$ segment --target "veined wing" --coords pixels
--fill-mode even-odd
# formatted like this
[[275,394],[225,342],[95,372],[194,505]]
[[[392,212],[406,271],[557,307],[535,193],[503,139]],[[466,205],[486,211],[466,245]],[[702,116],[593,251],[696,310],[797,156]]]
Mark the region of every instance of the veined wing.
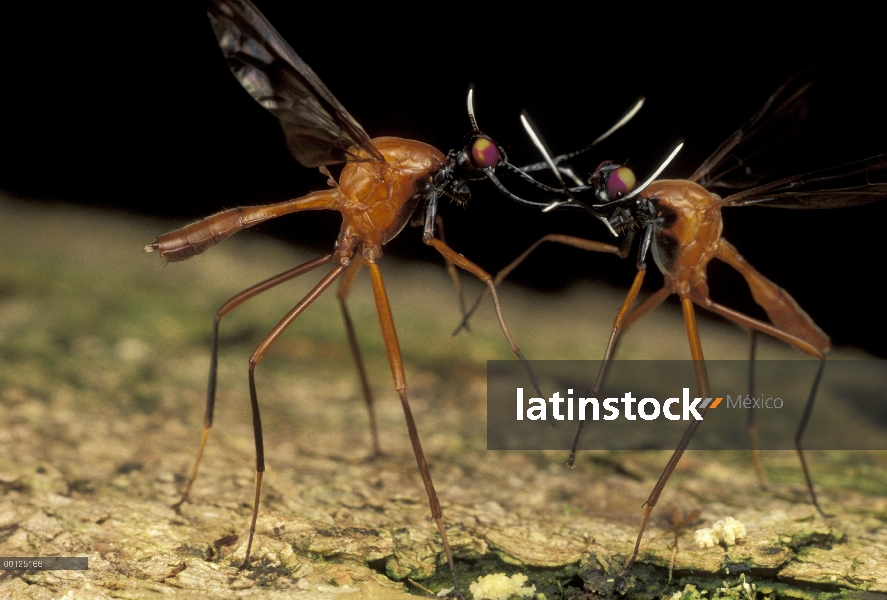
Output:
[[249,0],[207,0],[206,8],[215,36],[233,74],[247,92],[280,121],[290,151],[296,160],[306,167],[315,167],[347,161],[368,160],[384,161],[382,155],[372,144],[369,136],[333,95],[307,64],[300,58],[283,38]]
[[887,154],[819,171],[786,178],[728,196],[718,203],[723,206],[747,206],[760,204],[772,207],[798,209],[820,209],[856,206],[881,201],[887,199]]
[[778,89],[767,101],[760,111],[721,145],[693,174],[689,179],[708,188],[741,189],[759,185],[785,155],[788,145],[800,135],[802,125],[810,113],[811,93],[819,71],[811,68],[796,74]]

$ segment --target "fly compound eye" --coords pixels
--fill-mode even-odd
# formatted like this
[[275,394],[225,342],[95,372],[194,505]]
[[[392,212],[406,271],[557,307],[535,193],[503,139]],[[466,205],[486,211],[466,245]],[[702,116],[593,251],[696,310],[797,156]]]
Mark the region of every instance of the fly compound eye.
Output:
[[636,188],[637,184],[636,176],[630,168],[622,166],[610,172],[606,179],[606,189],[611,198],[616,198],[631,193]]
[[609,160],[599,163],[589,182],[596,186],[598,196],[602,201],[609,202],[632,192],[637,186],[637,180],[632,170]]
[[475,139],[471,145],[471,155],[473,164],[479,169],[494,168],[498,165],[500,158],[499,149],[493,140],[485,136],[481,137],[480,136]]

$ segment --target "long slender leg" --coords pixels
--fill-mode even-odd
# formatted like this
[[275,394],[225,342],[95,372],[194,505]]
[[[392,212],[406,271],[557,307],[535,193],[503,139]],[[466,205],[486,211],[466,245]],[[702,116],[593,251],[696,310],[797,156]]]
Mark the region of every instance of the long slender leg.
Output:
[[643,303],[629,313],[626,317],[621,328],[623,333],[644,316],[656,308],[672,293],[669,288],[665,287],[659,290],[646,299]]
[[193,484],[196,478],[206,444],[213,422],[217,380],[218,350],[218,336],[220,322],[223,316],[246,301],[269,289],[308,272],[332,261],[333,255],[324,257],[311,261],[259,283],[239,293],[224,303],[217,312],[214,320],[211,347],[211,356],[206,404],[203,430],[196,458],[180,500],[171,507],[178,511],[187,500]]
[[[766,489],[766,475],[761,460],[756,423],[756,413],[754,407],[749,407],[747,426],[752,446],[752,451],[753,465],[759,485],[762,489]],[[749,394],[754,398],[755,366],[755,359],[757,340],[757,330],[751,328],[750,332],[749,384]]]
[[362,258],[359,254],[355,256],[341,279],[337,295],[342,312],[352,356],[356,366],[361,383],[364,398],[367,409],[371,435],[372,451],[372,457],[382,456],[380,445],[377,422],[374,407],[374,398],[371,390],[351,317],[347,307],[346,300],[352,286],[364,263]]
[[[555,242],[575,247],[583,250],[606,253],[615,254],[622,258],[627,257],[628,247],[624,246],[620,248],[609,244],[562,234],[548,234],[538,240],[508,265],[498,272],[492,280],[493,285],[497,286],[538,247],[545,242]],[[463,320],[454,332],[454,336],[463,328],[467,329],[469,320],[489,291],[489,289],[484,289],[472,306],[464,315]]]
[[645,270],[639,270],[637,274],[626,298],[619,310],[615,319],[608,344],[604,355],[602,368],[594,385],[594,390],[599,391],[608,365],[612,358],[616,343],[621,331],[625,319],[631,307],[634,303],[640,291],[646,272]]
[[[464,292],[458,272],[453,262],[444,256],[445,263],[445,267],[453,283],[457,294],[460,310],[466,331],[471,332],[467,322],[467,307]],[[446,244],[446,239],[443,220],[440,214],[435,216],[435,228],[441,241]]]
[[524,365],[530,377],[535,390],[541,398],[542,393],[535,375],[530,366],[518,347],[505,322],[492,277],[472,262],[456,252],[440,240],[432,237],[426,237],[422,240],[427,244],[431,245],[446,258],[451,261],[457,266],[473,274],[486,284],[491,294],[494,306],[501,329],[513,353]]
[[417,429],[407,397],[407,388],[401,352],[386,291],[380,270],[375,262],[368,262],[372,282],[375,301],[383,337],[396,391],[401,401],[414,453],[427,494],[432,515],[440,534],[444,551],[450,568],[454,586],[458,596],[462,598],[452,552],[443,522],[442,511],[420,441]]
[[825,353],[806,341],[772,325],[757,320],[719,304],[710,301],[704,307],[744,327],[762,332],[777,338],[818,359],[820,363],[809,395],[804,410],[800,424],[795,436],[795,447],[799,457],[805,479],[811,499],[818,512],[825,517],[829,516],[822,509],[813,488],[812,481],[803,451],[801,441],[812,411],[825,363]]
[[807,401],[804,410],[799,426],[794,439],[794,445],[799,457],[811,499],[818,512],[824,517],[828,517],[833,515],[825,513],[818,502],[817,497],[814,491],[812,481],[801,443],[802,438],[812,412],[816,395],[825,364],[824,358],[820,363]]
[[[600,370],[591,391],[592,396],[600,391],[614,353],[617,342],[623,329],[624,323],[630,314],[629,312],[639,293],[646,271],[642,269],[637,272],[634,282],[616,316]],[[670,293],[667,288],[663,288],[646,300],[638,309],[644,311],[637,317],[630,320],[629,324],[661,303]],[[570,469],[575,467],[575,458],[579,441],[585,422],[580,420],[568,460],[566,464]]]
[[266,336],[257,346],[249,361],[249,383],[256,453],[256,473],[253,510],[245,558],[241,569],[249,568],[250,554],[255,531],[260,499],[263,474],[265,469],[263,439],[260,413],[257,396],[254,373],[255,369],[273,343],[300,314],[343,273],[347,265],[339,264],[324,277]]
[[[615,355],[616,349],[623,333],[634,323],[642,317],[660,305],[672,292],[665,286],[649,297],[639,306],[626,315],[616,336],[611,339],[612,348],[608,347],[607,352],[611,358]],[[573,469],[575,465],[575,458],[580,438],[584,425],[584,421],[580,421],[578,426],[577,431],[566,466]],[[598,394],[603,383],[603,377],[599,374],[591,394],[593,395]],[[602,370],[609,367],[602,366]]]
[[[645,503],[645,508],[633,552],[628,559],[625,564],[623,577],[627,575],[636,559],[639,552],[641,540],[649,518],[667,482],[702,421],[692,421],[672,455]],[[688,338],[697,381],[699,396],[703,398],[709,397],[710,389],[692,299],[682,296],[681,301]],[[704,418],[709,406],[706,406],[699,415]]]
[[798,453],[811,498],[818,511],[825,516],[816,499],[806,462],[800,442],[812,410],[822,371],[824,367],[825,355],[830,346],[829,338],[787,292],[769,280],[752,267],[731,244],[721,238],[716,251],[716,257],[730,265],[740,273],[746,281],[756,302],[765,310],[773,326],[757,321],[730,309],[707,301],[713,306],[712,310],[741,325],[747,322],[753,323],[749,328],[767,333],[820,360],[820,366],[811,389],[801,422],[795,437],[795,446]]

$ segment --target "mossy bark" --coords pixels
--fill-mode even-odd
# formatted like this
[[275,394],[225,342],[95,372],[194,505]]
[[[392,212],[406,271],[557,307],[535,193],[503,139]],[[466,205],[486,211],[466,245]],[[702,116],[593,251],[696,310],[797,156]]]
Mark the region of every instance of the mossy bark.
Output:
[[[256,371],[267,463],[251,571],[240,571],[251,510],[255,459],[247,387],[247,359],[258,340],[319,278],[311,275],[247,303],[222,322],[219,390],[215,424],[192,496],[178,515],[172,508],[193,461],[202,424],[212,318],[217,307],[238,290],[314,257],[248,233],[186,263],[167,265],[140,249],[171,226],[60,206],[41,206],[0,199],[0,556],[89,556],[89,571],[6,572],[0,576],[0,598],[142,598],[323,597],[384,598],[422,592],[410,579],[436,592],[450,580],[391,381],[366,276],[358,281],[350,301],[375,395],[384,456],[370,460],[366,412],[333,292],[317,301],[277,343]],[[405,359],[410,397],[466,592],[471,579],[488,572],[525,572],[545,597],[615,595],[610,581],[633,546],[642,507],[668,452],[582,453],[575,470],[566,469],[560,452],[492,452],[485,449],[485,359],[511,357],[490,310],[476,315],[472,335],[449,337],[460,315],[444,271],[381,260]],[[810,452],[812,471],[828,519],[810,505],[794,452],[764,453],[770,487],[761,492],[746,453],[689,451],[659,501],[627,593],[636,597],[663,597],[707,587],[744,593],[743,582],[754,583],[756,591],[788,595],[887,593],[885,452]],[[590,285],[548,298],[504,286],[501,295],[505,316],[529,358],[595,358],[601,354],[620,296]],[[630,354],[655,358],[686,342],[678,312],[667,307],[644,321],[622,347]],[[749,533],[737,546],[697,549],[692,532],[729,515],[744,523]],[[713,357],[744,358],[745,337],[728,326],[702,322],[704,344]],[[682,515],[701,511],[677,536],[665,534],[673,507]],[[673,582],[666,582],[673,554]],[[781,357],[778,345],[763,350]]]

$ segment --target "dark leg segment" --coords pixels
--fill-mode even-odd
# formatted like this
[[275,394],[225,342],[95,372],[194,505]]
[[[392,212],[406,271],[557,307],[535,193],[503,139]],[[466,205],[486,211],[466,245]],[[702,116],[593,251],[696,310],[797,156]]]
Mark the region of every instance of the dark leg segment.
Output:
[[709,300],[705,308],[751,330],[756,330],[772,336],[794,347],[807,354],[819,359],[820,365],[805,406],[804,412],[795,437],[795,447],[800,459],[803,472],[811,499],[818,512],[825,517],[829,516],[823,511],[818,502],[803,452],[801,444],[801,439],[812,411],[825,363],[825,355],[823,351],[806,341],[772,325],[757,320]]
[[811,499],[818,512],[824,517],[833,516],[824,512],[818,502],[817,497],[814,491],[812,481],[801,444],[801,440],[812,412],[818,388],[825,365],[825,361],[821,360],[810,394],[806,403],[800,424],[794,439],[794,444],[800,460],[808,489]]
[[347,265],[340,264],[327,274],[271,331],[257,346],[249,361],[249,383],[256,452],[256,474],[254,500],[254,504],[245,559],[240,569],[245,569],[249,567],[250,555],[256,524],[260,499],[262,478],[265,468],[262,428],[254,375],[255,367],[262,359],[272,344],[300,314],[342,274]]
[[211,357],[204,423],[200,444],[195,461],[180,500],[171,507],[178,512],[183,504],[187,501],[193,484],[196,478],[213,421],[217,382],[218,350],[218,338],[220,322],[223,316],[246,301],[269,289],[331,262],[333,258],[332,254],[301,265],[257,284],[239,293],[224,303],[217,312],[213,326],[211,349]]
[[[766,475],[762,465],[759,446],[756,423],[756,413],[754,407],[749,407],[747,426],[752,446],[752,453],[753,465],[759,485],[762,489],[766,489]],[[754,390],[755,386],[755,361],[757,334],[757,330],[751,328],[750,332],[749,384],[749,395],[755,396]]]

